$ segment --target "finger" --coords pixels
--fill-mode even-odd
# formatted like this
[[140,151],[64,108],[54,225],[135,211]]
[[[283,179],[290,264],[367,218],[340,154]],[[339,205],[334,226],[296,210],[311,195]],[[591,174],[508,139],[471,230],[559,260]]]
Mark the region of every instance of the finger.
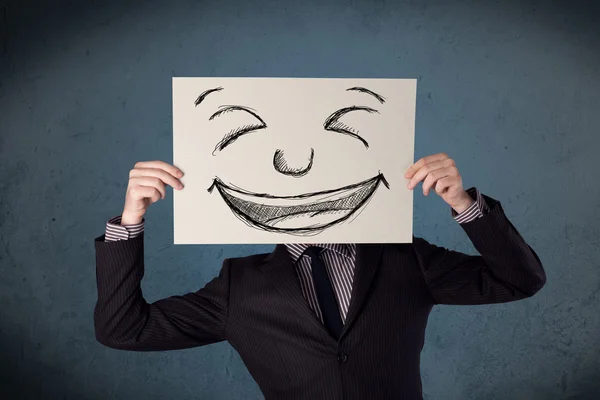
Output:
[[156,161],[140,161],[135,164],[134,168],[153,168],[160,169],[170,174],[175,177],[179,178],[183,176],[183,171],[176,167],[163,161],[158,160]]
[[423,183],[423,192],[425,196],[427,196],[432,186],[440,179],[451,175],[452,171],[451,167],[446,167],[437,169],[428,174]]
[[[147,197],[150,201],[151,204],[155,203],[162,199],[164,199],[164,197],[158,190],[154,189],[154,192],[149,196],[151,197]],[[152,187],[151,189],[153,189]]]
[[150,197],[149,196],[150,201],[152,204],[157,202],[162,199],[164,199],[164,196],[161,196],[160,192],[156,190],[155,190],[154,194]]
[[179,180],[169,173],[163,170],[155,168],[135,168],[130,171],[130,178],[135,177],[143,177],[145,176],[150,177],[154,177],[160,179],[164,183],[169,185],[176,189],[183,189],[183,184]]
[[412,165],[408,169],[405,174],[406,178],[410,179],[420,168],[429,163],[438,161],[450,158],[446,153],[437,153],[439,154],[430,155],[422,158]]
[[409,182],[407,186],[410,189],[412,189],[430,173],[435,170],[448,167],[454,166],[453,160],[449,159],[444,159],[446,160],[441,160],[428,163],[421,167],[413,176]]
[[458,183],[460,179],[458,177],[454,176],[448,176],[437,180],[436,184],[434,189],[436,193],[441,194],[446,193],[447,189],[453,186]]
[[164,199],[166,194],[166,190],[163,182],[159,178],[149,177],[135,177],[130,179],[130,183],[135,187],[136,186],[150,187],[155,189],[159,191],[162,199]]
[[159,190],[153,187],[147,186],[135,186],[131,188],[131,194],[137,199],[143,199],[148,198],[154,203],[160,199],[164,198]]

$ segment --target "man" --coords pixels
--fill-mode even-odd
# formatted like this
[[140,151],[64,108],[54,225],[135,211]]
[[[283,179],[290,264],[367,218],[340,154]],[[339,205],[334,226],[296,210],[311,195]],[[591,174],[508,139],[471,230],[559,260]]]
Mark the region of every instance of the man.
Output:
[[123,214],[107,222],[106,234],[96,238],[98,300],[94,315],[97,341],[112,348],[141,351],[190,348],[226,340],[236,349],[267,399],[422,399],[420,358],[428,315],[435,304],[488,304],[514,301],[532,296],[544,286],[546,277],[539,258],[507,218],[499,202],[482,194],[475,188],[464,190],[461,177],[452,159],[442,153],[423,158],[410,167],[405,175],[411,190],[421,181],[425,196],[433,189],[452,209],[452,214],[481,255],[472,256],[439,247],[417,237],[407,244],[330,245],[277,245],[272,253],[225,260],[219,275],[197,292],[166,298],[148,305],[139,287],[144,271],[143,217],[149,205],[165,197],[165,184],[181,191],[181,170],[159,161],[137,163],[131,172]]

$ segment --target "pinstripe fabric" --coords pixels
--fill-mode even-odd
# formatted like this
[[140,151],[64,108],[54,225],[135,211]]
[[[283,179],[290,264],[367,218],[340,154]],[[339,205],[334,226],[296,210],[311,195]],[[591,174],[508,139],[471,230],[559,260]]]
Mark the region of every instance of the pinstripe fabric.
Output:
[[481,192],[477,188],[473,187],[466,190],[470,197],[476,201],[467,209],[463,212],[459,214],[455,210],[451,209],[451,213],[453,218],[459,223],[467,223],[472,221],[477,218],[481,217],[489,212],[489,208]]
[[[351,297],[355,266],[356,248],[355,244],[314,244],[325,249],[322,256],[327,268],[327,272],[332,283],[342,320],[345,323],[347,313]],[[316,294],[312,278],[310,257],[303,255],[306,248],[312,244],[287,244],[288,251],[295,264],[303,295],[311,308],[323,323],[323,318]],[[141,224],[120,226],[121,216],[117,216],[107,221],[105,237],[107,241],[120,240],[125,240],[136,237],[142,233],[144,228],[144,220]],[[451,208],[452,217],[459,223],[467,223],[488,213],[488,208],[479,190],[473,187],[466,191],[475,201],[468,209],[459,214]]]
[[127,225],[120,225],[122,217],[121,215],[112,218],[106,223],[105,232],[106,241],[128,240],[128,239],[137,237],[143,233],[145,222],[144,218],[141,223],[137,224]]
[[[355,268],[356,246],[352,244],[348,245],[340,244],[314,244],[325,249],[320,255],[326,266],[329,277],[332,283],[338,306],[342,320],[345,323],[348,308],[350,301]],[[318,301],[312,277],[312,269],[310,257],[303,253],[309,245],[305,244],[288,244],[286,246],[291,257],[296,266],[296,271],[299,277],[303,295],[307,300],[311,309],[323,323],[323,318]]]
[[481,255],[471,256],[434,245],[416,236],[411,244],[355,245],[356,258],[352,292],[343,332],[339,340],[334,339],[319,320],[303,296],[295,265],[286,246],[278,245],[272,253],[225,260],[218,276],[195,292],[173,296],[149,303],[142,297],[141,282],[144,272],[144,235],[140,234],[127,240],[106,241],[105,234],[95,239],[98,298],[94,311],[94,323],[97,341],[111,348],[138,351],[156,351],[189,348],[227,340],[237,352],[267,399],[402,399],[407,400],[422,399],[420,360],[429,313],[435,304],[492,304],[519,300],[532,296],[544,286],[546,277],[539,258],[507,218],[499,202],[484,195],[488,211],[484,216],[460,225]]

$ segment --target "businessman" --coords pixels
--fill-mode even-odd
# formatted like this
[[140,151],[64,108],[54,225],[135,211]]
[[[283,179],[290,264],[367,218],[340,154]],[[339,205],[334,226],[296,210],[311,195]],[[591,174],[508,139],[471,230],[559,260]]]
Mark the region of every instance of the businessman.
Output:
[[105,234],[95,239],[98,297],[94,315],[97,341],[111,348],[138,351],[158,351],[196,347],[226,340],[237,350],[266,399],[422,399],[420,360],[429,313],[435,304],[469,305],[511,302],[530,297],[539,291],[546,282],[545,272],[537,255],[507,218],[499,201],[481,194],[475,187],[465,190],[455,162],[445,152],[422,158],[406,171],[409,191],[421,182],[424,195],[434,192],[441,197],[480,255],[468,255],[437,246],[415,236],[410,244],[303,244],[277,245],[272,253],[224,260],[220,274],[196,292],[165,298],[150,304],[144,300],[140,285],[144,272],[144,215],[149,205],[165,197],[167,185],[180,190],[183,173],[176,167],[160,161],[140,162],[131,170],[123,213],[107,222]]

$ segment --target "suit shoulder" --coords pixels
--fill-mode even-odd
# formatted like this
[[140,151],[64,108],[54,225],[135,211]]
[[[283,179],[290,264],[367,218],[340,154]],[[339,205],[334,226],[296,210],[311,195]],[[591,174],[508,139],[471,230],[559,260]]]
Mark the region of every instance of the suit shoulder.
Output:
[[252,268],[262,264],[266,257],[270,255],[270,253],[260,253],[256,254],[240,257],[229,258],[224,261],[229,262],[232,268]]

